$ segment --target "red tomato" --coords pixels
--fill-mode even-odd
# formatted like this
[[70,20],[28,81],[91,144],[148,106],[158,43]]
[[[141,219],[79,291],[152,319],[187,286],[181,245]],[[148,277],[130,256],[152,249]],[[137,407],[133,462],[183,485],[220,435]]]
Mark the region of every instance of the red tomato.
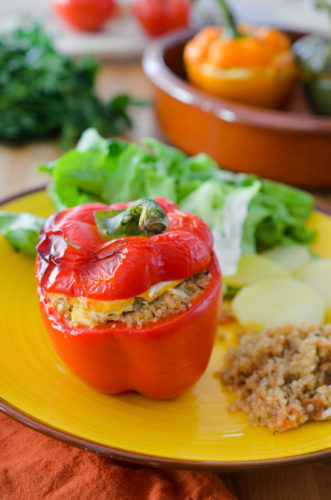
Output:
[[69,24],[78,30],[87,31],[95,31],[99,30],[112,14],[116,5],[115,0],[53,0],[53,5],[58,14]]
[[132,8],[135,16],[140,23],[146,33],[151,36],[157,36],[168,31],[182,27],[184,27],[188,25],[191,8],[191,4],[189,0],[134,0]]

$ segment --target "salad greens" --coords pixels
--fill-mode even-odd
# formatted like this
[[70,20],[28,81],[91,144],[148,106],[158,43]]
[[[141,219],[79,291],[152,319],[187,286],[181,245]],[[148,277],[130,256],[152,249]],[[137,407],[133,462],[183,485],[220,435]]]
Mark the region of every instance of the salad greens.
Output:
[[35,255],[36,251],[36,247],[38,240],[38,236],[45,219],[28,213],[18,213],[18,214],[0,211],[0,234],[6,237],[7,240],[13,248],[14,250],[23,252],[28,255]]
[[[178,150],[154,139],[145,139],[145,147],[115,139],[105,139],[95,129],[91,128],[84,132],[76,147],[58,159],[38,168],[47,173],[53,178],[46,189],[57,211],[87,202],[100,201],[108,204],[145,198],[166,197],[174,201],[184,210],[191,211],[204,219],[212,230],[215,242],[214,247],[221,264],[223,276],[235,274],[240,257],[245,254],[253,254],[278,245],[297,244],[309,244],[317,234],[306,228],[304,222],[313,209],[314,199],[310,194],[292,187],[246,174],[236,174],[220,169],[210,157],[203,153],[190,157]],[[14,248],[33,255],[43,219],[27,214],[11,214],[0,212],[0,231]]]
[[21,29],[17,29],[0,36],[0,139],[21,143],[33,139],[41,139],[56,134],[60,135],[61,145],[65,148],[71,146],[88,126],[93,126],[104,134],[117,134],[133,124],[127,110],[131,104],[137,104],[127,95],[118,95],[105,104],[93,92],[95,76],[98,69],[96,62],[88,56],[77,60],[71,60],[55,50],[50,39],[39,25]]
[[82,136],[76,147],[57,160],[41,166],[39,170],[48,172],[53,178],[47,189],[57,211],[72,206],[93,201],[100,201],[108,204],[121,201],[128,201],[140,198],[159,197],[166,197],[174,201],[183,209],[197,214],[203,218],[211,228],[215,239],[215,250],[220,260],[224,276],[235,274],[240,255],[259,252],[274,246],[294,243],[307,244],[314,239],[316,233],[305,228],[304,221],[313,209],[314,200],[311,195],[303,191],[275,182],[259,178],[253,175],[236,174],[220,169],[210,157],[202,153],[190,158],[177,149],[166,145],[154,139],[144,140],[145,147],[115,139],[106,139],[100,136],[95,129],[88,129]]

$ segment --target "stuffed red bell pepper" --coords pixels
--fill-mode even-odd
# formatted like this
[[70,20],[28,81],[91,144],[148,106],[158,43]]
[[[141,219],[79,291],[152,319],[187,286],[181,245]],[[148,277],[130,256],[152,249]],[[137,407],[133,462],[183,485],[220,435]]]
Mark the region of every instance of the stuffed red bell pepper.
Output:
[[164,399],[179,396],[198,380],[206,368],[211,352],[218,321],[221,291],[221,277],[217,261],[212,249],[213,239],[209,228],[199,217],[182,211],[173,203],[165,199],[142,199],[135,202],[109,206],[99,203],[81,205],[53,215],[46,222],[40,235],[36,268],[39,300],[43,319],[57,353],[72,371],[86,383],[105,393],[116,394],[132,390],[149,397]]

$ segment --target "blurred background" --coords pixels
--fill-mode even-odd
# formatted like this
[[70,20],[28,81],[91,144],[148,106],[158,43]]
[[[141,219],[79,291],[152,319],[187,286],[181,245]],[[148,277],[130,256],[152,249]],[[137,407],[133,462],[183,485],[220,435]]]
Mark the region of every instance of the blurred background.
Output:
[[[90,70],[93,74],[89,85],[90,105],[93,100],[94,112],[99,105],[94,96],[104,102],[124,93],[132,100],[146,101],[144,106],[123,107],[114,111],[120,121],[119,132],[127,139],[140,142],[143,137],[150,136],[165,139],[154,113],[152,85],[141,68],[141,58],[144,51],[157,36],[149,36],[151,27],[142,21],[138,11],[133,11],[133,4],[149,4],[144,0],[110,0],[113,5],[111,13],[103,16],[99,24],[92,29],[77,29],[77,18],[80,14],[79,7],[74,13],[76,17],[73,22],[68,22],[68,12],[61,13],[69,4],[74,5],[76,0],[0,0],[0,36],[10,32],[13,28],[37,22],[49,37],[59,55],[72,56],[91,55],[99,66],[98,71],[86,66],[86,76]],[[36,166],[62,154],[61,134],[51,133],[42,137],[37,134],[30,139],[16,140],[15,134],[7,135],[8,125],[1,107],[0,126],[1,137],[0,154],[0,193],[2,197],[17,192],[19,188],[27,188],[43,184],[48,177],[37,172]],[[314,8],[315,1],[309,0],[230,0],[230,5],[239,21],[258,25],[263,24],[297,32],[314,32],[324,35],[329,33],[328,13]],[[24,88],[28,73],[23,77],[18,77],[19,89],[12,83],[12,64],[10,55],[5,63],[3,59],[0,72],[3,103],[8,108],[8,119],[15,125],[15,112],[21,121],[22,130],[28,130],[27,121],[37,107],[30,103],[30,94],[34,89],[33,84],[29,91]],[[196,0],[192,5],[188,23],[195,28],[222,22],[222,16],[217,0]],[[88,120],[94,114],[86,111],[83,121],[78,113],[73,116],[71,147],[75,142],[83,129],[96,124]],[[56,65],[51,62],[47,65],[47,54],[44,59],[46,73],[50,69],[56,86],[57,80]],[[20,112],[20,92],[25,92],[25,104],[29,108],[26,114]],[[112,129],[106,130],[102,127],[96,127],[105,135],[113,135]],[[25,59],[34,71],[38,62]],[[129,116],[132,127],[123,122]],[[79,108],[80,102],[77,94],[75,107]],[[278,151],[264,157],[277,157]],[[47,85],[51,80],[47,78],[40,85]],[[28,58],[34,57],[37,52],[31,51]],[[86,0],[77,0],[77,5],[81,5]],[[103,0],[97,0],[94,5],[101,5]],[[59,128],[68,128],[66,124],[59,124]],[[62,69],[68,64],[62,59]],[[64,101],[63,97],[57,97],[59,103]],[[179,26],[187,26],[186,20]],[[161,28],[155,35],[162,34]],[[75,82],[82,83],[82,77]],[[65,149],[70,147],[68,140]]]
[[[100,57],[122,59],[139,57],[147,45],[148,39],[134,18],[131,11],[131,0],[117,0],[117,9],[103,27],[102,31],[93,33],[86,33],[72,29],[55,14],[51,0],[12,0],[8,2],[2,0],[0,4],[0,30],[2,31],[20,21],[33,18],[42,24],[48,32],[54,36],[55,46],[62,52],[68,55],[74,55],[87,52]],[[297,31],[310,31],[327,34],[329,29],[326,13],[314,9],[314,0],[233,0],[229,3],[240,21],[251,23],[272,25],[279,28]],[[219,23],[221,17],[216,0],[195,0],[190,23],[196,26]]]

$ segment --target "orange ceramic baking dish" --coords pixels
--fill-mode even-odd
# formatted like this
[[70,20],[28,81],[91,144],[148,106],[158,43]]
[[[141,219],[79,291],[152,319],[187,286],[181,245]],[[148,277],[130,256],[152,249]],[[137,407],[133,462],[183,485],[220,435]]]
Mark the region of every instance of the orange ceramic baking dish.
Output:
[[155,89],[155,108],[163,132],[172,143],[189,154],[195,154],[202,151],[208,153],[223,167],[235,171],[251,172],[265,177],[305,187],[331,187],[331,118],[312,116],[300,88],[286,110],[272,110],[254,107],[224,100],[214,97],[195,88],[187,82],[182,54],[185,43],[193,36],[195,32],[185,31],[168,35],[159,39],[150,45],[144,54],[143,65],[146,74],[152,82]]

